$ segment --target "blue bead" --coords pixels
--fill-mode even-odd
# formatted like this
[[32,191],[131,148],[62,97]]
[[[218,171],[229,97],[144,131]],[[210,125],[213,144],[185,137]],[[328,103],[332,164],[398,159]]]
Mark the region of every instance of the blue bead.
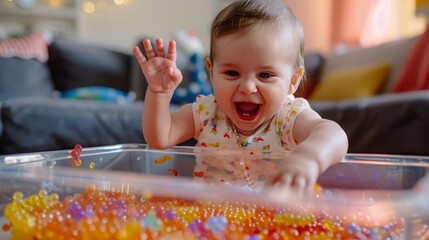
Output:
[[361,230],[360,226],[359,226],[355,224],[350,224],[349,226],[348,224],[348,229],[353,232],[360,232]]
[[207,222],[207,224],[213,231],[218,232],[222,232],[225,230],[227,223],[227,219],[223,216],[213,216],[215,217],[210,217]]

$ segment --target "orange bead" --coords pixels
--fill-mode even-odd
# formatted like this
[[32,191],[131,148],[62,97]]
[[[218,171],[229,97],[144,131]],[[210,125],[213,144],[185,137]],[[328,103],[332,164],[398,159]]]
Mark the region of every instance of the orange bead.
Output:
[[3,224],[2,229],[2,230],[6,232],[10,230],[11,227],[10,224],[5,224],[7,223]]

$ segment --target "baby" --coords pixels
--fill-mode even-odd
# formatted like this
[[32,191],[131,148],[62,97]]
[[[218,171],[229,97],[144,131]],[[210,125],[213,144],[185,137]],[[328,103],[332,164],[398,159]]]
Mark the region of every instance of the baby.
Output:
[[[176,112],[170,112],[169,108],[173,93],[182,80],[182,75],[176,64],[176,46],[174,41],[170,41],[165,53],[163,39],[157,39],[153,50],[150,40],[143,40],[146,58],[137,46],[133,50],[148,83],[148,89],[145,97],[142,123],[144,135],[148,144],[155,148],[168,148],[193,137],[198,141],[197,147],[235,149],[281,151],[288,152],[281,162],[260,162],[251,167],[245,166],[248,183],[254,172],[259,172],[257,177],[269,190],[292,189],[302,192],[313,187],[319,175],[332,165],[342,160],[348,149],[348,140],[346,134],[336,122],[321,118],[309,105],[307,101],[293,96],[304,76],[304,45],[303,28],[291,10],[281,0],[238,0],[223,9],[213,20],[211,32],[210,56],[205,60],[215,95],[199,96],[194,103],[181,106]],[[236,166],[244,163],[228,162],[218,164],[210,163],[210,159],[198,161],[199,171],[220,181],[236,179]]]

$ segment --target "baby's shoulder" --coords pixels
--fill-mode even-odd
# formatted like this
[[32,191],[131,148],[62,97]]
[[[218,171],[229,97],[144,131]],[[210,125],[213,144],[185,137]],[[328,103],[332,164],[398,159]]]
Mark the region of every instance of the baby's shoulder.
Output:
[[280,110],[277,116],[282,119],[285,118],[290,119],[294,119],[302,110],[307,109],[311,109],[311,108],[307,100],[303,98],[290,98],[290,101],[285,103],[281,109]]
[[196,100],[193,104],[194,114],[197,114],[198,118],[207,119],[213,117],[217,110],[217,104],[214,96],[210,94],[211,95],[204,96],[206,95],[201,95],[197,96]]
[[292,96],[288,96],[288,97],[290,100],[286,103],[285,103],[283,108],[286,109],[303,109],[310,108],[309,102],[306,99],[302,98],[296,98]]
[[198,95],[196,98],[196,102],[197,104],[210,105],[215,105],[216,103],[216,101],[214,95],[210,94],[211,95]]
[[206,112],[206,113],[215,111],[217,104],[214,96],[210,94],[211,95],[198,95],[196,98],[196,100],[193,105],[194,105],[194,107],[199,113]]

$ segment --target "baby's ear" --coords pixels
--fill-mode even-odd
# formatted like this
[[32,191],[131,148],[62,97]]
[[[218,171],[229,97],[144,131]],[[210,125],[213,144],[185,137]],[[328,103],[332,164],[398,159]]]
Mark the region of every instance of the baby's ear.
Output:
[[290,82],[290,84],[288,92],[289,96],[291,94],[294,94],[298,88],[303,77],[304,71],[303,67],[300,67],[292,76]]
[[207,57],[205,63],[207,70],[209,74],[209,77],[210,81],[212,80],[213,74],[213,65],[211,59],[210,61],[210,57]]

